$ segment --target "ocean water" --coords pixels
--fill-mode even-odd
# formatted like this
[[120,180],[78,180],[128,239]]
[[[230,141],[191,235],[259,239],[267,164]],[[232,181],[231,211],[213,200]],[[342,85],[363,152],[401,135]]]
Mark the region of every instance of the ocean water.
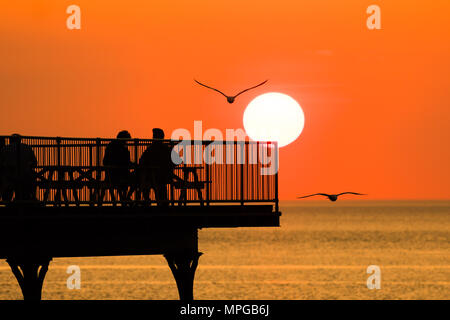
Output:
[[[435,201],[357,202],[297,201],[281,203],[281,228],[204,229],[199,231],[199,250],[203,253],[196,273],[194,295],[196,299],[450,299],[450,201]],[[124,257],[62,258],[52,260],[43,288],[42,299],[178,299],[177,289],[169,268],[162,256],[122,256]],[[0,260],[0,299],[22,299],[20,289],[6,262]],[[68,265],[78,265],[81,269],[81,289],[69,290],[66,283],[69,276],[66,272]],[[368,290],[366,283],[369,276],[366,272],[368,265],[378,265],[381,271],[381,289]]]

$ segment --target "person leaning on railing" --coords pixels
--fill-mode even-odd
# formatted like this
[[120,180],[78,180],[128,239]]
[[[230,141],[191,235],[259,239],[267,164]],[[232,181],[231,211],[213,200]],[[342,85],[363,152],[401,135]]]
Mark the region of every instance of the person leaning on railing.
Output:
[[10,138],[10,143],[2,148],[0,155],[0,166],[3,172],[2,177],[2,199],[8,202],[12,200],[15,194],[15,200],[36,200],[36,186],[35,175],[33,169],[37,164],[37,159],[31,147],[21,142],[21,136],[17,134],[13,134]]
[[106,148],[103,160],[103,164],[106,168],[106,182],[110,184],[111,189],[115,189],[118,190],[120,200],[123,201],[128,199],[128,191],[131,181],[131,176],[130,169],[132,164],[130,158],[130,153],[126,144],[126,139],[131,139],[131,136],[129,132],[124,130],[118,133],[117,138],[109,143]]

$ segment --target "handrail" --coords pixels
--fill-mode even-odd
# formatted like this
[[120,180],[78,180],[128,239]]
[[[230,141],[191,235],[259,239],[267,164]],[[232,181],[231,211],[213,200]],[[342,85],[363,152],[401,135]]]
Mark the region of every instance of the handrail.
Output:
[[[152,139],[121,139],[130,156],[129,174],[133,175],[133,181],[127,184],[127,194],[118,197],[121,191],[108,180],[108,170],[115,168],[102,164],[107,144],[118,139],[100,138],[76,138],[20,136],[21,142],[32,150],[38,164],[32,167],[35,174],[31,193],[41,202],[46,204],[67,205],[79,205],[83,203],[94,203],[98,205],[110,204],[114,205],[124,202],[140,202],[143,190],[148,189],[153,190],[144,197],[148,204],[157,203],[155,183],[145,186],[141,179],[143,170],[150,168],[141,165],[139,160],[145,149],[156,141]],[[199,167],[191,173],[175,168],[179,176],[177,182],[166,184],[167,200],[172,204],[188,204],[211,205],[215,203],[232,202],[243,205],[256,202],[272,203],[278,211],[278,154],[275,142],[195,140],[157,140],[173,147],[181,142],[183,167]],[[0,149],[0,205],[13,201],[20,200],[21,188],[17,181],[24,182],[21,173],[15,179],[11,174],[1,170],[2,151],[7,149]],[[272,174],[265,174],[263,169],[275,165],[276,169]],[[11,143],[12,136],[0,136],[8,147]],[[1,194],[8,188],[13,189],[14,196]],[[17,148],[18,164],[22,162],[21,148]],[[14,185],[4,187],[9,178]],[[22,170],[21,165],[16,168]],[[228,163],[229,159],[235,162]],[[120,197],[125,199],[120,201]]]

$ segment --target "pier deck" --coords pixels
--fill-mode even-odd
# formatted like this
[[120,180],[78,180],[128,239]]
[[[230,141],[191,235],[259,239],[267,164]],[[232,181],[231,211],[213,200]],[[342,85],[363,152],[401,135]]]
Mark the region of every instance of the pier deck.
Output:
[[[213,152],[209,149],[214,142],[206,141],[184,145],[183,163],[175,168],[174,180],[166,183],[163,199],[157,197],[158,190],[151,175],[149,188],[136,178],[145,170],[158,171],[155,167],[142,167],[139,160],[143,152],[154,141],[135,139],[124,141],[124,146],[130,150],[130,181],[123,192],[123,185],[117,187],[108,180],[108,172],[117,168],[103,165],[101,160],[104,156],[106,147],[112,140],[104,139],[46,138],[24,137],[18,142],[10,137],[0,137],[9,142],[0,152],[0,183],[14,181],[9,186],[13,190],[8,193],[2,184],[0,207],[0,259],[6,259],[21,288],[25,300],[40,300],[42,285],[51,260],[60,257],[74,257],[163,254],[174,276],[181,300],[192,300],[194,277],[199,258],[202,253],[198,252],[198,230],[204,228],[279,227],[281,214],[278,207],[278,172],[269,175],[264,171],[268,164],[260,160],[270,158],[278,165],[278,156],[269,143],[231,142],[215,143]],[[24,154],[30,154],[30,149],[35,156],[25,176],[22,168],[6,167],[4,154],[13,154],[17,164],[23,163]],[[191,160],[185,156],[200,153],[205,154],[212,152],[215,159]],[[229,163],[220,161],[219,156],[223,159],[234,160]],[[164,141],[169,144],[173,147],[173,141]]]

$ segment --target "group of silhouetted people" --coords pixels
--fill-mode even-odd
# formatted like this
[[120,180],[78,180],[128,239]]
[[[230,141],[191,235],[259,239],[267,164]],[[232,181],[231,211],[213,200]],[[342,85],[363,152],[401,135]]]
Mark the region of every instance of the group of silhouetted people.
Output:
[[[131,193],[136,192],[138,200],[142,194],[144,200],[149,200],[150,192],[153,188],[158,205],[168,205],[167,185],[175,177],[173,173],[175,166],[171,158],[172,150],[171,146],[164,142],[164,131],[159,128],[153,128],[153,140],[143,153],[137,165],[132,163],[127,143],[131,136],[128,131],[120,131],[115,139],[106,146],[103,162],[105,169],[105,181],[112,197],[115,189],[121,201],[125,202],[130,199]],[[0,197],[5,202],[10,202],[15,194],[15,199],[28,200],[36,200],[36,178],[33,170],[37,164],[36,157],[31,147],[22,143],[20,135],[14,134],[9,139],[8,146],[4,138],[0,138]],[[106,192],[103,188],[100,193],[102,200]]]
[[168,204],[167,185],[175,177],[173,173],[175,166],[171,158],[172,153],[172,149],[168,144],[163,142],[164,138],[164,131],[159,128],[153,128],[153,141],[142,154],[133,174],[130,169],[133,165],[130,159],[130,153],[126,144],[126,139],[131,139],[131,134],[127,131],[122,131],[117,135],[117,139],[109,143],[106,149],[103,164],[106,168],[106,181],[110,184],[112,188],[117,190],[121,200],[128,200],[131,193],[136,191],[143,196],[144,200],[149,200],[150,192],[153,188],[158,204],[163,205]]

